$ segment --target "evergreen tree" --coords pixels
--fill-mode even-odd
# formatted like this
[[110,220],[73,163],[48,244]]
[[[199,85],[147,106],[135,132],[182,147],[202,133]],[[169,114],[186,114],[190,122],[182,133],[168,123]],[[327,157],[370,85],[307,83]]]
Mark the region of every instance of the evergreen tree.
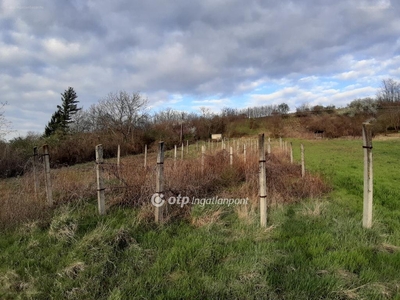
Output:
[[45,136],[49,136],[53,134],[57,131],[63,132],[63,134],[67,133],[70,123],[72,123],[72,116],[82,109],[77,107],[78,102],[76,93],[72,87],[70,87],[61,94],[62,105],[57,105],[57,111],[52,115],[51,119],[45,129]]
[[60,122],[61,124],[61,116],[59,111],[55,111],[57,112],[54,112],[48,124],[45,128],[45,136],[49,136],[56,132],[59,127]]

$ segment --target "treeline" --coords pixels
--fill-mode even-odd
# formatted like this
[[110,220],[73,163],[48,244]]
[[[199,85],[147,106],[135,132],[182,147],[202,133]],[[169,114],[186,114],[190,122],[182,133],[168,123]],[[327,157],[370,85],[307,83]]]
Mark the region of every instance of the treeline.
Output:
[[257,106],[244,109],[224,107],[220,113],[213,113],[210,109],[203,107],[199,113],[189,113],[168,108],[155,113],[150,113],[147,99],[139,93],[128,93],[124,91],[112,93],[86,109],[79,107],[78,96],[70,86],[62,95],[61,101],[42,134],[31,133],[24,137],[15,138],[9,142],[0,141],[0,177],[8,177],[22,174],[31,167],[32,147],[49,144],[51,151],[51,161],[54,167],[70,165],[94,160],[94,149],[97,144],[103,144],[105,157],[114,157],[119,144],[123,155],[142,153],[146,144],[151,151],[158,140],[163,140],[168,149],[187,140],[192,143],[199,140],[208,140],[213,133],[221,133],[227,137],[238,137],[262,130],[274,137],[285,136],[289,137],[295,132],[323,133],[324,137],[333,138],[344,136],[360,136],[361,123],[368,119],[374,118],[374,133],[384,133],[400,130],[400,84],[391,79],[384,80],[376,98],[355,99],[344,108],[328,106],[301,104],[291,115],[287,104]]
[[398,132],[400,129],[400,83],[392,79],[382,80],[382,85],[377,93],[376,98],[368,98],[356,99],[349,103],[345,108],[337,109],[333,106],[311,106],[304,104],[297,108],[295,115],[301,118],[301,124],[310,131],[319,132],[323,132],[324,136],[328,138],[335,138],[343,136],[357,136],[361,135],[360,127],[362,122],[368,120],[372,121],[375,134],[393,132]]

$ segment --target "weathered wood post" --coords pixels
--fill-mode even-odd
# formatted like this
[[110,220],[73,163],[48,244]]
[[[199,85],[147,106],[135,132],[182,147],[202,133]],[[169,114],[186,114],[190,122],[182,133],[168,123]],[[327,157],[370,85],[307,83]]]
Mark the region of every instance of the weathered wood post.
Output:
[[268,155],[272,154],[271,153],[271,140],[269,136],[268,138],[267,151]]
[[246,158],[247,160],[246,156],[247,152],[246,154],[246,143],[244,143],[243,146],[243,158],[245,164],[246,162]]
[[282,148],[282,137],[280,137],[279,139],[279,143],[281,150]]
[[290,163],[293,164],[293,145],[291,141],[290,144]]
[[146,169],[147,165],[147,151],[148,153],[147,143],[145,146],[144,161],[144,166]]
[[95,149],[96,151],[96,170],[97,188],[98,206],[98,210],[100,215],[104,215],[105,213],[105,192],[104,183],[102,175],[102,169],[101,165],[104,163],[103,156],[103,147],[100,143],[99,145],[97,145]]
[[230,150],[230,166],[234,165],[233,164],[233,148],[231,145]]
[[301,144],[301,175],[303,179],[305,176],[305,165],[304,150],[304,146],[305,145]]
[[[157,164],[156,177],[156,195],[160,201],[163,201],[162,196],[163,198],[164,186],[164,143],[165,142],[161,141],[158,146]],[[163,215],[164,205],[160,205],[162,206],[156,206],[155,209],[155,222],[158,223],[163,221]],[[183,148],[183,142],[182,144],[182,150]]]
[[174,169],[176,167],[177,153],[177,145],[174,145]]
[[205,160],[205,154],[206,150],[205,146],[202,146],[201,162],[201,172],[202,176],[204,174]]
[[363,228],[372,228],[372,220],[373,198],[373,170],[372,147],[372,135],[371,124],[367,123],[363,123],[362,128],[363,139],[364,159],[364,192],[363,194],[364,198],[363,203]]
[[33,170],[34,188],[35,199],[38,195],[38,187],[39,187],[37,175],[36,168],[37,163],[38,153],[37,147],[34,147],[33,152],[33,164],[32,162]]
[[181,160],[183,160],[184,154],[184,143],[182,143],[181,148]]
[[50,170],[49,150],[49,146],[47,144],[43,146],[44,165],[45,169],[45,183],[46,189],[47,205],[49,206],[53,206],[53,201],[52,186]]
[[267,201],[266,172],[266,162],[264,144],[264,134],[259,134],[259,144],[258,142],[259,148],[259,188],[260,210],[260,223],[261,227],[266,227],[267,223]]
[[118,176],[120,176],[120,154],[121,152],[120,145],[118,145],[117,152],[117,168]]

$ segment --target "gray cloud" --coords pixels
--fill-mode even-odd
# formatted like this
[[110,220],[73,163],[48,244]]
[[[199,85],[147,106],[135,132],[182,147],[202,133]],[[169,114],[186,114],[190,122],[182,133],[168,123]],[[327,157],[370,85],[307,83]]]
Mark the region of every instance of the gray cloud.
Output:
[[[7,112],[21,133],[28,130],[24,124],[35,121],[43,128],[60,100],[60,93],[70,86],[74,87],[83,106],[87,107],[110,92],[122,89],[146,93],[152,106],[165,104],[176,95],[189,96],[197,101],[216,96],[226,99],[252,93],[252,89],[276,80],[287,79],[288,84],[296,85],[301,78],[323,78],[331,80],[360,82],[371,89],[384,76],[398,76],[400,47],[399,1],[379,0],[347,1],[304,1],[218,0],[190,1],[180,0],[167,3],[161,0],[147,1],[82,1],[74,0],[58,2],[4,0],[0,7],[0,73],[2,100],[10,102]],[[368,69],[358,70],[357,61],[372,60]],[[296,90],[287,91],[283,85],[280,95],[292,97]],[[42,114],[32,113],[31,121],[23,109]],[[263,101],[270,101],[270,97],[257,97]],[[294,106],[298,99],[291,98]],[[353,93],[340,93],[340,97]],[[368,82],[367,77],[377,78]],[[305,92],[300,85],[301,95]]]

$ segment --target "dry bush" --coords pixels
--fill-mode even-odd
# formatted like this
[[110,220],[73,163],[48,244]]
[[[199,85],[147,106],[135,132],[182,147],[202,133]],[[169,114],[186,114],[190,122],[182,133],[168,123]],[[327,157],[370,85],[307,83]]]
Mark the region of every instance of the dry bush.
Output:
[[21,223],[34,219],[46,217],[49,212],[46,208],[42,200],[45,197],[44,188],[40,187],[37,197],[35,197],[33,186],[33,178],[32,174],[27,174],[23,176],[15,178],[5,179],[0,181],[0,229],[9,228]]
[[[225,198],[248,198],[255,208],[258,204],[258,178],[259,174],[258,153],[249,147],[245,164],[242,153],[234,154],[232,167],[229,163],[229,153],[225,150],[216,151],[205,156],[204,172],[202,172],[200,153],[191,153],[187,159],[175,161],[167,154],[164,165],[164,176],[165,180],[164,191],[165,200],[170,197],[185,196],[191,198],[204,198],[217,196]],[[108,207],[115,205],[124,206],[141,206],[144,210],[142,217],[144,221],[151,218],[149,205],[151,197],[155,192],[156,170],[156,158],[155,153],[149,153],[147,167],[143,166],[143,155],[131,156],[122,158],[120,168],[116,168],[115,159],[108,160],[102,166],[106,192],[106,203]],[[279,149],[273,149],[273,154],[267,156],[266,168],[267,172],[267,191],[270,204],[276,203],[292,203],[302,199],[319,197],[329,189],[322,179],[314,175],[307,174],[305,178],[301,178],[301,166],[289,162],[288,156]],[[34,196],[32,172],[22,177],[1,181],[0,192],[1,199],[0,206],[0,220],[2,225],[22,223],[28,220],[42,217],[45,212],[45,194],[43,170],[40,164],[38,179],[40,183],[38,197]],[[73,167],[67,167],[51,170],[54,201],[56,205],[63,203],[74,203],[96,198],[95,162]],[[170,218],[190,215],[191,209],[189,204],[182,207],[178,205],[170,205],[167,209]]]

